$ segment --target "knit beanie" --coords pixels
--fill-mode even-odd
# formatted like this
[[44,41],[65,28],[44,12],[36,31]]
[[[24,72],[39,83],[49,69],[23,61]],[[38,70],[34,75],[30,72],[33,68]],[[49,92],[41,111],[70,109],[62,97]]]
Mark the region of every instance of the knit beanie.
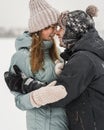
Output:
[[59,11],[58,11],[50,5],[44,0],[30,0],[29,4],[30,12],[30,16],[28,24],[29,31],[30,33],[37,32],[45,28],[46,27],[47,27],[53,24],[57,23],[58,19],[60,14]]
[[64,12],[61,14],[59,19],[58,22],[61,27],[65,29],[65,34],[64,32],[63,40],[64,44],[73,43],[74,43],[80,39],[83,35],[84,34],[90,30],[90,29],[95,27],[95,24],[93,18],[94,16],[98,16],[97,15],[98,10],[96,6],[92,5],[91,5],[87,7],[85,12],[81,10],[77,10],[70,12],[68,11]]

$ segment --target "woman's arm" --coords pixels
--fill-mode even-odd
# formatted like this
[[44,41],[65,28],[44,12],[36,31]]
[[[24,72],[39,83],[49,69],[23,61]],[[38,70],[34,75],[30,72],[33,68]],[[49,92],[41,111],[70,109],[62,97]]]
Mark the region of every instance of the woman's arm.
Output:
[[24,94],[28,93],[34,90],[38,89],[43,86],[45,86],[48,84],[44,83],[43,83],[39,81],[34,78],[27,78],[25,74],[21,71],[17,65],[15,65],[13,66],[14,70],[15,73],[13,73],[9,71],[5,72],[4,74],[4,78],[7,85],[10,90],[11,91],[18,92]]
[[[65,88],[61,85],[55,86],[56,82],[56,81],[53,82],[46,86],[46,84],[44,84],[34,79],[28,78],[26,78],[19,68],[16,65],[14,66],[15,74],[12,73],[8,71],[9,72],[4,72],[7,74],[4,74],[5,82],[6,80],[7,85],[12,93],[14,93],[15,97],[16,105],[17,107],[23,110],[28,109],[29,109],[31,108],[30,101],[33,106],[34,107],[38,107],[43,106],[47,104],[55,102],[62,99],[63,98],[67,95]],[[15,93],[15,92],[19,92],[20,93]],[[29,93],[29,94],[27,94],[25,93]],[[30,93],[28,92],[32,92]],[[45,87],[42,87],[43,86]]]
[[[6,76],[4,75],[6,83],[7,83],[7,85],[12,92],[15,96],[16,106],[21,109],[23,110],[28,109],[30,109],[31,108],[30,101],[33,106],[34,107],[38,107],[43,106],[47,104],[55,102],[62,99],[63,98],[67,95],[65,88],[61,85],[59,85],[55,86],[56,82],[56,81],[53,82],[46,86],[46,84],[44,84],[34,79],[30,80],[30,78],[26,78],[22,79],[24,78],[20,75],[22,75],[20,69],[17,74],[17,71],[15,75],[10,72],[5,72],[9,74],[7,75],[6,73]],[[15,93],[19,91],[20,91],[20,93]],[[31,91],[33,92],[29,93],[31,89]],[[30,94],[25,94],[27,92]],[[30,81],[30,82],[28,81],[29,79]],[[20,87],[19,88],[19,89],[16,88]],[[40,90],[39,88],[40,86]],[[24,95],[23,93],[24,91]],[[29,83],[26,83],[27,82]],[[43,86],[45,87],[42,87]]]

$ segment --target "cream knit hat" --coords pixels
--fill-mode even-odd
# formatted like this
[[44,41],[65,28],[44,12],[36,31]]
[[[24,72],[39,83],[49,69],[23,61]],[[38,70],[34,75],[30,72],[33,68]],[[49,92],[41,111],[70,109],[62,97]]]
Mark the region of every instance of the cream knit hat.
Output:
[[44,0],[30,0],[29,6],[30,10],[30,17],[28,25],[29,27],[29,32],[31,33],[39,31],[45,28],[46,27],[47,27],[53,24],[57,23],[58,19],[58,18],[60,14],[57,10],[50,5]]

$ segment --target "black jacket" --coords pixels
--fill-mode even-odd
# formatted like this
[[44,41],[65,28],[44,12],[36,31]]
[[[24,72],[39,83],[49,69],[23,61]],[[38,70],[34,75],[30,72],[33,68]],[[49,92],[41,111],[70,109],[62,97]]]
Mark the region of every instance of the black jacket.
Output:
[[68,93],[67,97],[61,100],[49,105],[56,107],[65,107],[68,116],[69,126],[69,130],[104,130],[104,43],[103,39],[99,36],[97,31],[95,29],[91,29],[88,33],[84,34],[84,36],[76,43],[72,49],[68,51],[68,50],[64,52],[65,59],[67,57],[68,60],[61,74],[57,80],[57,85],[62,84],[66,89]]

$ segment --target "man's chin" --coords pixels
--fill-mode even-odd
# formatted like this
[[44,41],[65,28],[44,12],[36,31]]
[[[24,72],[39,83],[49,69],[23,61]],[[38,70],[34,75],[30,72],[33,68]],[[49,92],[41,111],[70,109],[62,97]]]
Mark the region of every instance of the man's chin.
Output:
[[66,45],[64,43],[60,43],[60,47],[62,47],[66,48]]

